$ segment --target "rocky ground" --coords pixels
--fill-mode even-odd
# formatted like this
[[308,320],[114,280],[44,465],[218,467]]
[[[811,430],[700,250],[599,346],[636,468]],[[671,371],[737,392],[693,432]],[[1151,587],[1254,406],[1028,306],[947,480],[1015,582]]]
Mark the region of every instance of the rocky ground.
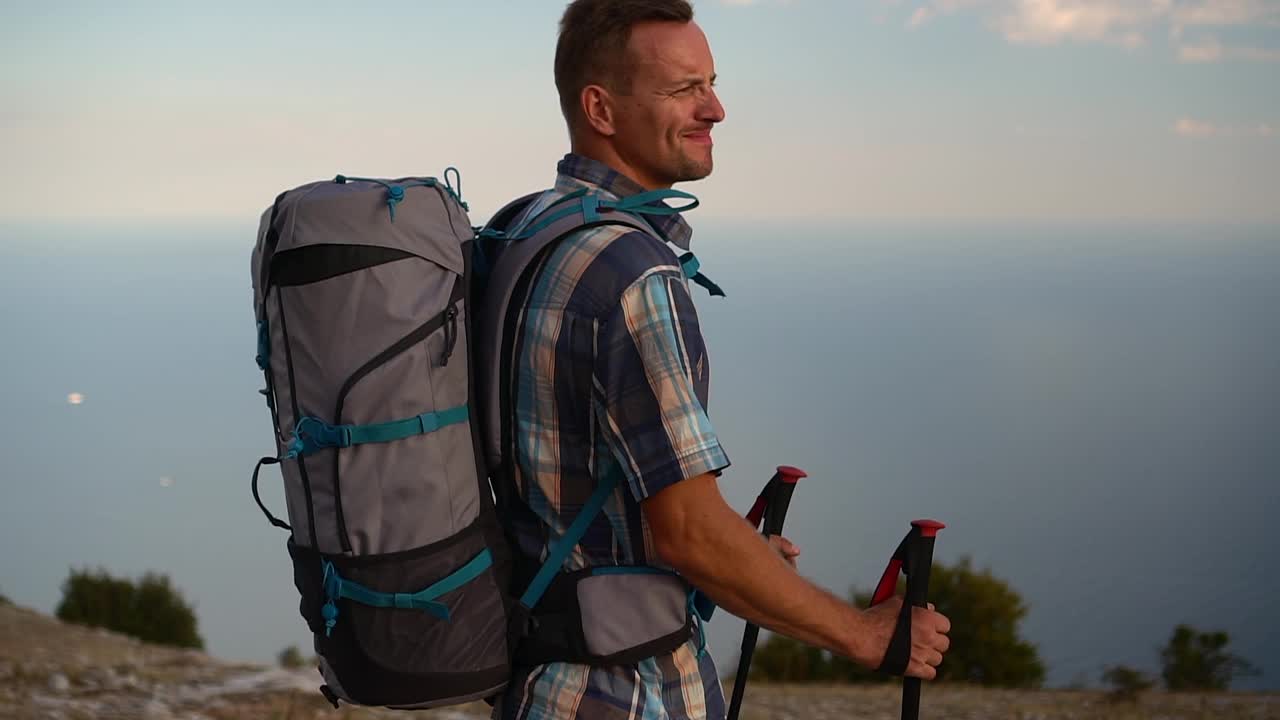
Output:
[[[199,652],[151,646],[114,633],[65,624],[37,612],[13,606],[0,606],[0,719],[226,720],[243,718],[269,720],[400,718],[412,717],[430,720],[468,720],[488,717],[488,707],[481,703],[447,709],[410,713],[380,709],[351,708],[333,709],[316,691],[320,678],[314,670],[292,671],[256,665],[228,663]],[[1099,691],[1005,691],[949,686],[925,686],[921,715],[926,718],[1045,720],[1097,718],[1116,720],[1147,718],[1166,720],[1280,720],[1280,694],[1195,694],[1147,693],[1137,704],[1114,704]],[[748,688],[742,720],[897,720],[901,691],[892,686],[870,687],[752,686]]]

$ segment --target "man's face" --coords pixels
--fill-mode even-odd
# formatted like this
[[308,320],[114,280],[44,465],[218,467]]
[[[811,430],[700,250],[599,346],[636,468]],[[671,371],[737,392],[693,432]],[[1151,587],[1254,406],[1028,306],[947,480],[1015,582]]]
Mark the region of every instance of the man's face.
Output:
[[633,71],[630,93],[615,96],[618,104],[615,125],[614,145],[619,154],[639,177],[632,178],[648,188],[670,187],[674,183],[701,179],[710,174],[713,166],[711,128],[726,116],[713,88],[715,75],[713,58],[705,36],[696,23],[650,22],[633,27],[627,52]]

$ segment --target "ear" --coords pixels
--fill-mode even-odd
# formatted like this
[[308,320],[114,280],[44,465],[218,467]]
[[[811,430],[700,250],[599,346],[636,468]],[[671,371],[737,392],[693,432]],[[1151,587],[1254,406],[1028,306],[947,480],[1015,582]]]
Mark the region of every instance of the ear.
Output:
[[596,133],[608,137],[615,135],[617,130],[614,121],[614,101],[608,90],[599,85],[588,85],[581,90],[580,99],[581,107],[585,121]]

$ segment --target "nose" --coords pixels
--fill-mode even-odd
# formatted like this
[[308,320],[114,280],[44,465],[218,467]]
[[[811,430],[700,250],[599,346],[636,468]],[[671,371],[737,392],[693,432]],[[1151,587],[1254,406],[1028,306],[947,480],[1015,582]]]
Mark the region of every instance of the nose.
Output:
[[713,88],[708,87],[704,102],[700,104],[698,120],[705,122],[718,123],[724,121],[726,114],[724,108]]

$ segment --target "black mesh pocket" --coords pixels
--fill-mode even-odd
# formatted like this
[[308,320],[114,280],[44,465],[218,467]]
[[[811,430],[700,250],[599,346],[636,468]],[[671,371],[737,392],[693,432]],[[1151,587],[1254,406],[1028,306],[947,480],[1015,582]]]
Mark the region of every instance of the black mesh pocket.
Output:
[[[355,599],[339,599],[337,624],[345,624],[363,656],[388,671],[415,675],[456,674],[490,670],[507,664],[506,625],[503,596],[493,561],[497,560],[485,547],[483,533],[465,531],[451,540],[412,551],[351,559],[334,557],[334,567],[342,578],[375,593],[413,594],[444,581],[457,586],[432,599],[447,615],[447,619],[420,607],[375,607]],[[463,574],[467,568],[481,568],[489,558],[489,566]],[[459,583],[459,578],[474,574],[471,578]]]
[[298,547],[291,536],[287,542],[287,548],[293,564],[294,583],[300,595],[300,613],[313,633],[318,633],[324,631],[324,623],[321,613],[321,608],[324,601],[323,594],[322,570],[320,554],[313,549]]

